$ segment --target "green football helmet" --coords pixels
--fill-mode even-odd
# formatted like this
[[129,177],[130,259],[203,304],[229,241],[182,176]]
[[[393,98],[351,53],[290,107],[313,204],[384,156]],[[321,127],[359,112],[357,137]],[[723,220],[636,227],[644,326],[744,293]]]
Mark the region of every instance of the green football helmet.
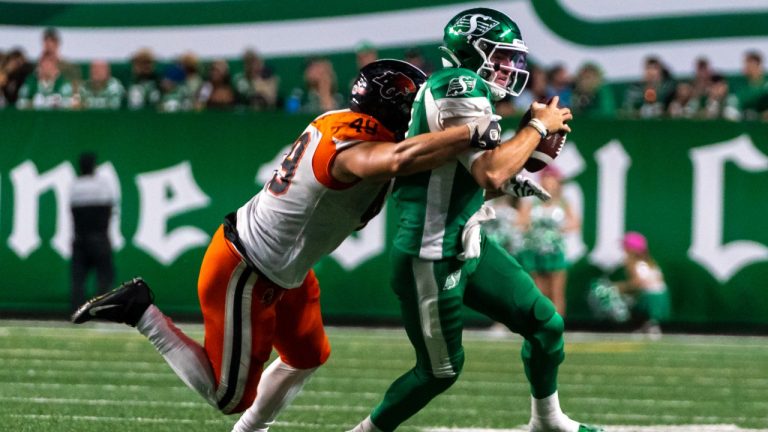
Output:
[[529,74],[526,69],[528,49],[523,40],[519,26],[505,14],[496,10],[487,8],[473,8],[461,12],[450,20],[444,30],[444,46],[440,48],[442,52],[443,62],[446,67],[460,67],[474,70],[490,87],[497,101],[508,94],[518,96],[526,86]]

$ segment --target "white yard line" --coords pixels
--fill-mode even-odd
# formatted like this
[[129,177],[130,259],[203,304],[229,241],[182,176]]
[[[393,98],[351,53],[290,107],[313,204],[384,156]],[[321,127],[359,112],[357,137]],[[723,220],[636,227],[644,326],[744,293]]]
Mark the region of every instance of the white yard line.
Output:
[[[185,408],[204,408],[206,404],[190,402],[164,403],[155,401],[129,400],[83,399],[31,397],[0,397],[0,401],[40,404],[68,404],[90,406],[165,406]],[[626,420],[642,422],[660,421],[670,423],[678,423],[692,418],[703,423],[710,422],[725,421],[742,422],[751,420],[745,417],[735,416],[723,417],[689,416],[645,414],[619,414],[603,413],[600,417],[607,422]],[[294,404],[290,406],[290,411],[311,412],[353,412],[364,414],[368,412],[371,406],[363,400],[361,404],[349,404],[345,406],[333,406],[325,404]],[[430,413],[450,414],[475,413],[475,409],[444,408],[431,406]],[[476,429],[427,429],[428,432],[447,432],[451,431],[472,432],[488,431],[509,432],[508,430]],[[507,414],[511,416],[528,416],[528,410],[522,407],[518,409],[507,409]],[[108,421],[112,417],[92,416],[80,416],[78,420]],[[638,429],[637,432],[664,431],[686,432],[690,429]],[[635,429],[615,429],[612,425],[610,429],[613,432],[626,431],[634,431]],[[721,429],[691,429],[691,432],[706,431],[717,431]],[[738,429],[723,429],[723,431],[741,431]],[[31,414],[19,414],[19,416],[34,416]],[[636,426],[617,426],[623,428]],[[146,421],[154,421],[154,418]]]

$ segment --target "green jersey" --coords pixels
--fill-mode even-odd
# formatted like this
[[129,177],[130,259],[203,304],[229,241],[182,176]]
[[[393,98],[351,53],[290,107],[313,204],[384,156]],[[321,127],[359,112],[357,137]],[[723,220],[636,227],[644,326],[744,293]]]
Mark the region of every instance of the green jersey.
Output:
[[[393,194],[399,218],[398,230],[393,244],[404,252],[421,258],[434,260],[455,256],[462,252],[461,232],[468,219],[480,208],[484,201],[483,192],[470,173],[471,164],[483,152],[479,150],[470,150],[448,163],[434,170],[396,178]],[[414,102],[408,136],[437,131],[469,122],[474,118],[492,113],[491,91],[486,84],[474,71],[458,68],[447,68],[433,74],[419,91]]]
[[118,79],[111,77],[103,85],[97,86],[90,81],[80,88],[80,96],[82,105],[84,109],[116,110],[121,108],[125,94],[125,89],[122,84]]
[[158,109],[163,112],[172,112],[191,111],[194,107],[193,95],[190,93],[190,89],[183,85],[177,85],[162,94],[158,105]]
[[16,104],[18,109],[36,109],[41,110],[63,108],[67,109],[72,107],[73,88],[70,82],[60,75],[54,80],[50,81],[44,81],[33,75],[28,78],[20,89],[18,99]]
[[129,86],[127,96],[127,105],[129,109],[134,110],[153,108],[155,108],[161,97],[161,93],[155,80],[151,79],[145,79],[134,83]]
[[755,120],[759,119],[760,113],[768,109],[768,79],[764,78],[756,81],[749,81],[742,79],[734,83],[732,94],[736,95],[738,102],[739,108],[745,120]]

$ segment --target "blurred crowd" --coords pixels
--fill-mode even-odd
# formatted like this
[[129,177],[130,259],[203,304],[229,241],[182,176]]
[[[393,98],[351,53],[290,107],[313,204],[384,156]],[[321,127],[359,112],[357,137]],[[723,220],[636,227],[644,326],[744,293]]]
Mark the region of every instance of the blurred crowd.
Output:
[[[33,63],[20,48],[0,53],[0,108],[15,107],[19,109],[156,110],[164,112],[240,109],[316,113],[344,107],[347,82],[339,83],[334,65],[328,58],[307,58],[304,64],[303,82],[285,89],[278,73],[255,51],[247,50],[237,62],[242,70],[232,74],[230,61],[217,59],[204,63],[190,52],[169,63],[159,63],[150,49],[142,49],[131,56],[129,79],[121,80],[113,76],[110,63],[95,59],[85,68],[68,62],[60,56],[61,37],[55,28],[44,30],[41,54]],[[675,77],[659,57],[649,56],[643,60],[642,80],[632,83],[607,83],[599,65],[586,62],[573,73],[560,63],[547,68],[529,62],[530,77],[526,90],[520,97],[507,99],[498,105],[499,114],[506,116],[520,115],[535,100],[545,100],[557,94],[563,105],[570,106],[576,114],[608,118],[665,118],[749,120],[768,120],[768,82],[761,52],[748,50],[744,52],[741,74],[727,77],[713,69],[707,57],[699,57],[686,77]],[[355,49],[358,69],[379,57],[376,46],[362,41]],[[417,47],[405,52],[404,59],[431,73],[434,68]]]
[[561,63],[546,69],[533,65],[529,66],[530,76],[526,91],[518,98],[511,100],[499,110],[504,115],[525,109],[534,100],[545,100],[556,95],[560,97],[561,104],[571,107],[575,114],[608,118],[644,118],[725,119],[734,121],[747,120],[759,120],[768,121],[768,82],[761,52],[749,50],[744,53],[742,70],[739,76],[727,77],[714,70],[706,56],[696,59],[690,78],[675,78],[667,66],[657,56],[649,56],[644,59],[641,81],[619,85],[606,83],[599,65],[585,62],[573,76]]

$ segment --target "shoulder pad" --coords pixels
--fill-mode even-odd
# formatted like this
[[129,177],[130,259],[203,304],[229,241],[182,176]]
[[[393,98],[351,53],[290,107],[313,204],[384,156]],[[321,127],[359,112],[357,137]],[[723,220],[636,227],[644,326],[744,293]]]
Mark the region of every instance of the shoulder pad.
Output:
[[462,98],[485,97],[490,98],[491,93],[484,80],[475,73],[467,69],[459,68],[446,68],[437,73],[433,74],[427,82],[432,94],[436,99],[445,98]]
[[325,134],[330,132],[333,138],[338,141],[395,141],[394,134],[385,127],[376,119],[366,114],[349,111],[339,111],[330,113],[320,117],[313,122],[317,128]]

